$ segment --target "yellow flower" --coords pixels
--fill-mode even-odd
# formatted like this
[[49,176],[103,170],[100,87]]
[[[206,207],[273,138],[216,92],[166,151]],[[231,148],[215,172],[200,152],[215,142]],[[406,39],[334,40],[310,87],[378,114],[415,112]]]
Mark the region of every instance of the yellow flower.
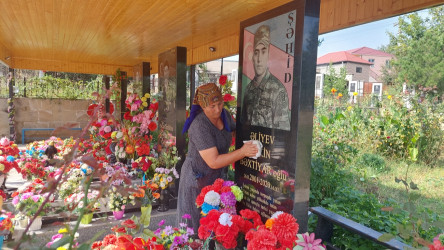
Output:
[[0,171],[3,171],[5,168],[6,167],[2,164],[0,164]]
[[146,101],[141,104],[145,107],[149,106],[148,105],[148,103]]
[[144,96],[144,97],[149,98],[150,98],[150,94],[148,93],[147,92]]
[[145,97],[143,97],[141,98],[142,102],[146,102],[147,100],[147,98]]
[[353,110],[352,109],[352,106],[348,106],[347,109],[349,111]]
[[337,90],[334,88],[332,88],[331,91],[332,94],[335,94]]
[[65,226],[64,228],[60,228],[59,230],[59,234],[63,234],[68,232],[68,228],[67,230]]
[[59,247],[55,250],[68,250],[64,247]]
[[359,94],[357,92],[353,92],[353,95],[356,96]]
[[342,97],[343,96],[342,93],[338,93],[338,97]]
[[390,100],[393,98],[391,97],[393,96],[389,95],[386,97]]

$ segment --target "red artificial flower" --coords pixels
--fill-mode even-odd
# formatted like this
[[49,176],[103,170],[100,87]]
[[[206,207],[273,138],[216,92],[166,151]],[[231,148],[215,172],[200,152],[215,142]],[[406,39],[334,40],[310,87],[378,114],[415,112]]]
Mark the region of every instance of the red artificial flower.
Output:
[[133,117],[130,112],[131,111],[127,111],[126,113],[125,111],[124,118],[126,120],[127,120],[131,121]]
[[137,226],[133,220],[129,219],[121,223],[121,225],[127,228],[134,229],[137,227]]
[[154,122],[150,122],[148,126],[149,130],[151,131],[155,131],[157,128],[157,124]]
[[220,192],[221,194],[227,192],[231,192],[231,187],[227,186],[225,186],[221,188]]
[[116,225],[117,226],[112,227],[111,230],[116,233],[126,233],[126,231],[125,227],[120,227]]
[[91,249],[94,250],[100,250],[102,245],[102,241],[96,241],[92,244]]
[[251,230],[246,234],[245,239],[248,240],[247,249],[250,250],[260,249],[263,250],[275,250],[276,248],[277,241],[277,237],[271,232],[264,227],[266,226],[260,226],[257,231]]
[[296,234],[297,234],[299,229],[299,225],[296,223],[296,219],[291,215],[287,213],[283,213],[278,216],[278,217],[274,219],[274,221],[273,225],[271,229],[271,232],[275,234],[282,246],[289,247],[290,249],[293,245],[297,238]]
[[225,248],[230,249],[235,248],[237,245],[237,237],[239,230],[239,228],[234,223],[231,227],[222,225],[219,224],[216,229],[215,233],[217,241],[222,244]]
[[219,84],[222,86],[226,84],[227,80],[227,75],[221,75],[219,79]]
[[102,242],[102,246],[113,245],[117,242],[117,236],[113,234],[109,234],[105,236]]
[[211,233],[215,231],[216,227],[219,225],[218,221],[221,213],[217,210],[213,209],[207,214],[207,216],[201,218],[200,221],[200,226],[198,230],[198,235],[200,239],[206,239],[211,236]]
[[224,102],[234,101],[235,99],[235,97],[228,93],[223,96]]
[[153,114],[156,113],[157,109],[158,110],[159,103],[157,102],[153,103],[151,103],[149,107],[150,110],[152,110]]
[[219,178],[217,179],[216,179],[212,186],[212,190],[218,193],[220,193],[220,191],[223,185],[224,181],[223,179]]

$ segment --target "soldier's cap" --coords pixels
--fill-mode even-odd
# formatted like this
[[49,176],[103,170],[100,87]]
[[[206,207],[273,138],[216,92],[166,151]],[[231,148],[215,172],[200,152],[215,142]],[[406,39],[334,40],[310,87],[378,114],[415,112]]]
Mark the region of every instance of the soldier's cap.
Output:
[[269,26],[265,25],[261,25],[256,31],[254,37],[254,49],[258,44],[262,44],[261,43],[266,47],[268,47],[270,43],[270,30]]

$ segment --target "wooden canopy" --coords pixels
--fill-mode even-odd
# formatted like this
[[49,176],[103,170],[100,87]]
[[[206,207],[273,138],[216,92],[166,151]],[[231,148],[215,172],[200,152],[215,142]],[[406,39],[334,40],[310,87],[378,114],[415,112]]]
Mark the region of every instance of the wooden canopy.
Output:
[[[113,74],[118,67],[132,75],[134,65],[144,62],[151,62],[153,72],[157,72],[157,55],[175,46],[183,46],[187,48],[187,60],[189,65],[237,54],[239,46],[239,26],[241,21],[291,1],[286,0],[127,0],[14,0],[0,2],[0,60],[12,68],[68,72],[104,74]],[[443,4],[444,0],[321,0],[320,21],[320,34],[352,26],[382,19],[437,5]],[[217,48],[213,53],[209,47]]]

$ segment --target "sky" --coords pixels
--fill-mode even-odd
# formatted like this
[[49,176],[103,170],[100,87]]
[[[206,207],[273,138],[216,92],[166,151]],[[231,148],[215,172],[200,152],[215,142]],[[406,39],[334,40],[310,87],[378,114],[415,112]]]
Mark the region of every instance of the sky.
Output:
[[[397,30],[396,24],[398,16],[357,26],[356,26],[320,35],[318,39],[324,39],[321,45],[318,49],[318,58],[328,53],[353,49],[363,47],[367,47],[377,49],[383,45],[387,45],[389,42],[389,37],[387,32],[395,33]],[[223,58],[229,60],[239,60],[238,54],[234,56],[225,58]],[[427,10],[421,10],[419,12],[421,16],[427,15]]]

